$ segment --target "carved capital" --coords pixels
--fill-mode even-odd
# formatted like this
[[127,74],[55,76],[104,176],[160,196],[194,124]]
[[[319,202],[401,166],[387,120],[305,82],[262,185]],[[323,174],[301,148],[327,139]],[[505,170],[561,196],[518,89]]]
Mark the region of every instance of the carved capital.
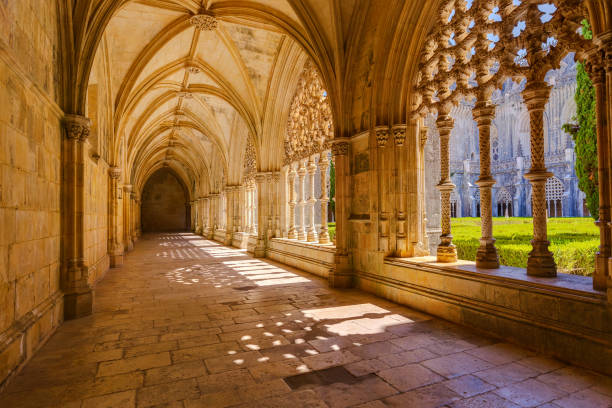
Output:
[[547,83],[543,81],[533,81],[527,83],[525,89],[522,93],[524,101],[529,111],[541,110],[543,111],[548,100],[552,87]]
[[123,188],[126,193],[131,193],[133,186],[131,185],[124,185]]
[[84,116],[78,115],[66,115],[63,120],[63,122],[66,132],[66,138],[73,140],[85,141],[88,137],[90,133],[90,129],[91,123],[90,119]]
[[121,175],[121,169],[118,167],[110,167],[108,171],[111,179],[119,179]]
[[389,127],[385,125],[380,125],[382,126],[376,126],[374,130],[375,130],[376,139],[378,148],[382,148],[385,147],[388,140],[390,131],[389,132]]
[[335,156],[343,156],[348,155],[349,151],[350,144],[346,141],[335,141],[332,145],[332,155]]
[[404,145],[406,137],[406,124],[395,124],[397,125],[393,125],[392,130],[394,138],[395,144],[396,146],[401,147]]

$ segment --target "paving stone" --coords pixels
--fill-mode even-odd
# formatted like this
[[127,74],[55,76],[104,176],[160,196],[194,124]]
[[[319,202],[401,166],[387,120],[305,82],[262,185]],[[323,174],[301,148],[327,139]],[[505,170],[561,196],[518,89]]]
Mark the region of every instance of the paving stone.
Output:
[[491,368],[492,364],[489,363],[471,355],[462,352],[424,361],[422,364],[439,374],[449,378],[457,377],[466,374],[472,373],[486,369]]
[[530,379],[523,382],[518,383],[493,391],[498,395],[523,407],[534,407],[549,402],[566,394],[566,393],[556,388],[533,379]]
[[484,393],[495,389],[496,387],[484,381],[480,378],[470,375],[466,375],[443,382],[443,384],[451,390],[465,398]]
[[[329,290],[326,281],[288,268],[292,273],[306,277],[308,283],[260,287],[222,262],[229,260],[252,261],[243,252],[234,257],[215,258],[202,251],[195,258],[150,260],[158,251],[160,241],[175,243],[182,250],[194,246],[188,242],[208,243],[200,238],[164,240],[160,236],[143,239],[127,257],[123,269],[110,271],[97,287],[94,315],[66,322],[0,396],[0,408],[79,408],[91,406],[145,406],[170,408],[219,407],[324,408],[338,406],[354,406],[365,408],[440,406],[451,407],[508,407],[540,405],[544,408],[604,406],[612,396],[612,379],[503,343],[490,344],[492,340],[458,326],[354,290]],[[180,269],[183,279],[198,279],[191,285],[184,285],[174,273]],[[259,269],[268,262],[256,260]],[[269,269],[285,268],[269,264]],[[226,279],[230,286],[218,285]],[[236,250],[224,249],[228,255]],[[249,286],[249,290],[234,289]]]
[[135,391],[127,391],[116,393],[85,399],[82,403],[81,408],[130,408],[135,407],[136,395]]
[[443,378],[432,371],[418,364],[410,364],[403,366],[389,369],[378,372],[377,375],[396,388],[400,391],[407,391],[419,387],[435,383],[443,380]]
[[427,386],[414,390],[403,393],[399,395],[387,398],[383,401],[390,407],[406,407],[433,408],[442,406],[453,402],[461,398],[460,396],[448,388],[441,384],[436,384]]

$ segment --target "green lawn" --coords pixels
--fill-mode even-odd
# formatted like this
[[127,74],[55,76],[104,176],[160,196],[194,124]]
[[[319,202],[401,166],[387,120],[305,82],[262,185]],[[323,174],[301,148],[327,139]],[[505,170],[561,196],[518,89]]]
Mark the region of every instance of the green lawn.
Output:
[[[548,238],[551,243],[550,248],[554,255],[559,271],[583,275],[592,275],[594,268],[594,259],[599,243],[599,231],[592,218],[553,218],[548,220]],[[496,244],[500,257],[500,262],[504,265],[522,267],[526,267],[528,254],[531,249],[530,241],[533,235],[533,228],[531,218],[512,217],[507,219],[503,217],[494,217],[493,235],[496,239]],[[476,252],[479,245],[480,229],[480,218],[452,218],[452,229],[453,241],[457,247],[459,259],[475,260]]]

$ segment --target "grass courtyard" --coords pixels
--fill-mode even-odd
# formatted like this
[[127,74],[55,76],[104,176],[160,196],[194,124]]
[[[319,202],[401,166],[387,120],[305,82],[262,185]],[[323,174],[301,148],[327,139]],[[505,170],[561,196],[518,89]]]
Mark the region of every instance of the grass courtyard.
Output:
[[[548,223],[548,238],[551,243],[550,249],[553,253],[559,272],[587,275],[593,275],[595,254],[599,245],[599,231],[592,218],[549,218]],[[493,235],[496,239],[496,244],[500,257],[500,262],[504,265],[526,268],[528,255],[531,249],[530,241],[533,235],[532,218],[513,217],[509,218],[499,217],[494,217]],[[474,261],[479,244],[480,230],[480,218],[452,218],[452,227],[453,241],[457,247],[459,259]]]

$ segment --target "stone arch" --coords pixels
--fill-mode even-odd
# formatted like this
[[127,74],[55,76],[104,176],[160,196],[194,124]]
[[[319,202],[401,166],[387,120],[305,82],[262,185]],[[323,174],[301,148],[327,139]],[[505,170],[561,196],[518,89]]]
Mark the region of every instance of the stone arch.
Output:
[[142,203],[141,210],[142,214],[141,218],[142,228],[144,232],[184,231],[190,229],[190,205],[188,188],[171,167],[162,167],[150,175],[143,188],[141,197]]

